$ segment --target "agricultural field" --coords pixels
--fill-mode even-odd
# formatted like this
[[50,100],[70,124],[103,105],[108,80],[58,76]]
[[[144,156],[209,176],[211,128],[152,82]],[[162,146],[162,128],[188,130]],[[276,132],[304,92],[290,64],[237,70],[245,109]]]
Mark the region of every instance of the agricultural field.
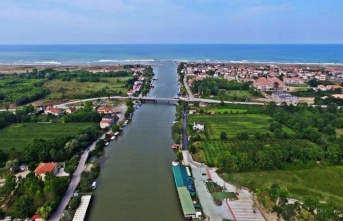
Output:
[[65,97],[70,98],[82,97],[93,92],[94,93],[105,89],[107,93],[115,95],[121,95],[126,96],[127,91],[126,82],[131,77],[110,77],[101,79],[107,82],[89,82],[67,81],[63,81],[59,79],[55,79],[48,82],[44,84],[44,87],[50,90],[50,94],[45,98],[50,99],[60,99]]
[[232,152],[238,150],[242,148],[244,149],[248,148],[245,152],[249,153],[254,150],[249,150],[249,146],[254,148],[262,146],[268,145],[272,147],[281,146],[286,146],[290,145],[304,147],[309,147],[315,145],[309,141],[301,139],[287,140],[268,139],[264,138],[263,140],[248,140],[242,141],[238,140],[228,141],[201,141],[201,146],[203,150],[199,151],[203,151],[206,159],[206,164],[211,165],[216,165],[216,159],[225,152],[228,151]]
[[261,171],[259,172],[244,172],[232,174],[223,174],[223,178],[227,181],[233,183],[238,183],[250,189],[255,189],[264,186],[269,186],[274,183],[277,183],[282,186],[287,188],[290,193],[292,198],[300,199],[305,196],[314,196],[323,201],[331,201],[336,204],[339,209],[343,210],[343,195],[342,182],[340,182],[343,178],[343,166],[337,166],[323,167],[319,166],[311,169],[291,170]]
[[[207,139],[214,140],[220,140],[220,136],[221,132],[225,132],[228,138],[234,138],[238,133],[243,132],[247,132],[251,136],[257,132],[262,133],[269,133],[269,128],[272,118],[264,114],[236,114],[234,111],[233,114],[199,115],[189,115],[189,124],[193,124],[195,122],[203,122],[205,125],[205,134],[207,134]],[[294,134],[292,130],[284,126],[282,130],[290,134]],[[236,111],[242,111],[241,109]]]
[[57,138],[62,136],[73,135],[78,134],[79,130],[87,128],[91,126],[96,126],[99,124],[91,123],[26,123],[24,124],[14,124],[5,128],[0,131],[0,148],[6,151],[11,148],[15,148],[18,150],[22,150],[27,144],[31,143],[33,138]]

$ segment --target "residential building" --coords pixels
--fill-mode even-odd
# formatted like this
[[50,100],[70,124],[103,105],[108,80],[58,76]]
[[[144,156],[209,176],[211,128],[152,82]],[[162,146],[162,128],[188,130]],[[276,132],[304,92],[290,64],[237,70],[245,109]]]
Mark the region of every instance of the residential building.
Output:
[[35,175],[37,175],[41,176],[43,180],[44,180],[46,173],[50,172],[54,174],[55,176],[58,171],[58,164],[55,162],[51,162],[53,163],[40,163],[38,167],[34,170]]
[[45,114],[51,114],[56,116],[60,116],[62,113],[62,111],[58,108],[54,108],[53,106],[49,106],[45,108],[44,111]]
[[103,114],[111,114],[115,113],[115,109],[111,107],[108,107],[102,106],[98,108],[97,111],[98,113]]

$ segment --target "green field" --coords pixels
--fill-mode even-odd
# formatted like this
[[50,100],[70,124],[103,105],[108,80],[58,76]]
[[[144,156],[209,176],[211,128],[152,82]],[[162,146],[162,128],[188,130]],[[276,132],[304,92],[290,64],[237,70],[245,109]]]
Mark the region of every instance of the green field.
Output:
[[245,109],[240,109],[224,108],[216,108],[210,109],[209,107],[208,111],[215,111],[215,113],[225,114],[228,113],[226,114],[241,113],[247,113],[247,110]]
[[218,156],[224,152],[229,151],[240,149],[241,147],[252,146],[257,147],[255,146],[260,146],[269,145],[274,147],[275,146],[288,146],[286,145],[300,146],[305,148],[314,144],[307,140],[302,139],[286,140],[268,139],[265,139],[261,140],[250,140],[242,141],[238,140],[230,141],[201,141],[201,145],[202,149],[198,151],[204,153],[199,155],[205,155],[206,159],[206,164],[211,165],[215,165],[215,162]]
[[265,133],[269,131],[269,127],[271,119],[269,116],[262,114],[231,114],[227,115],[189,115],[189,123],[193,124],[193,122],[203,122],[205,125],[205,130],[208,135],[208,139],[215,140],[220,140],[220,133],[225,131],[228,137],[234,137],[239,132],[248,132],[250,136],[256,132]]
[[337,207],[343,210],[343,190],[342,186],[343,174],[343,166],[333,166],[331,167],[318,167],[311,169],[296,170],[286,171],[282,170],[272,171],[250,172],[244,172],[233,174],[226,174],[222,177],[227,181],[233,183],[237,182],[251,189],[252,189],[264,186],[269,186],[274,183],[277,183],[282,186],[286,187],[289,191],[292,197],[299,199],[305,196],[314,196],[323,201],[331,201],[335,203]]
[[130,77],[113,77],[109,78],[101,78],[108,82],[88,82],[66,81],[62,81],[58,79],[53,80],[48,82],[43,85],[50,90],[50,94],[47,97],[47,99],[60,99],[63,95],[66,97],[71,98],[85,95],[92,91],[95,92],[104,89],[108,92],[115,95],[120,93],[125,97],[127,92],[127,88],[125,85],[127,81]]
[[40,123],[27,123],[23,124],[14,124],[5,128],[0,131],[0,149],[7,150],[11,148],[15,148],[19,150],[23,149],[25,146],[31,142],[33,138],[57,138],[62,136],[71,135],[75,135],[79,133],[80,129],[84,129],[88,127],[99,125],[94,123],[48,123],[44,124]]

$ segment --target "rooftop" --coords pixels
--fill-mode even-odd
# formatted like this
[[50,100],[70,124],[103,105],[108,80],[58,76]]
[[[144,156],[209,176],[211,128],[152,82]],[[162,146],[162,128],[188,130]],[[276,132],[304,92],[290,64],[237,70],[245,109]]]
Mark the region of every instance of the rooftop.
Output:
[[182,208],[183,212],[185,217],[189,215],[195,215],[195,209],[191,198],[189,192],[185,186],[181,186],[183,187],[177,187],[177,189],[178,193]]
[[47,173],[48,172],[52,172],[53,170],[57,165],[57,163],[40,163],[40,165],[36,168],[34,172],[37,174]]

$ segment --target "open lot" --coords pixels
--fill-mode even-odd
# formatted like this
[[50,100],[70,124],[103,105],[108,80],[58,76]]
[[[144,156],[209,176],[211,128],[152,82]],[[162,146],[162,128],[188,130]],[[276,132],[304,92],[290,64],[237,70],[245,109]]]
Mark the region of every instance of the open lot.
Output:
[[300,199],[305,196],[314,196],[323,201],[331,201],[337,205],[337,207],[343,210],[343,191],[342,187],[343,173],[343,166],[332,166],[330,167],[316,167],[311,169],[295,170],[259,171],[261,172],[244,172],[233,174],[224,174],[223,177],[226,181],[233,183],[237,182],[249,188],[258,188],[262,186],[269,186],[274,183],[278,183],[280,185],[285,187],[289,190],[291,197]]
[[105,80],[107,82],[78,82],[74,80],[70,81],[62,81],[58,79],[50,81],[44,84],[44,87],[50,90],[50,93],[47,97],[47,99],[61,99],[62,97],[73,98],[83,96],[91,92],[95,92],[105,89],[108,93],[112,93],[114,95],[121,95],[126,96],[127,91],[127,87],[125,85],[127,81],[130,77],[113,77],[109,78],[101,78],[101,80]]
[[48,123],[44,124],[40,123],[26,123],[24,124],[14,124],[5,128],[0,131],[0,148],[4,150],[8,150],[11,148],[15,148],[19,150],[23,149],[25,146],[31,142],[33,138],[57,138],[62,136],[73,135],[78,134],[80,130],[92,126],[99,125],[94,123]]

